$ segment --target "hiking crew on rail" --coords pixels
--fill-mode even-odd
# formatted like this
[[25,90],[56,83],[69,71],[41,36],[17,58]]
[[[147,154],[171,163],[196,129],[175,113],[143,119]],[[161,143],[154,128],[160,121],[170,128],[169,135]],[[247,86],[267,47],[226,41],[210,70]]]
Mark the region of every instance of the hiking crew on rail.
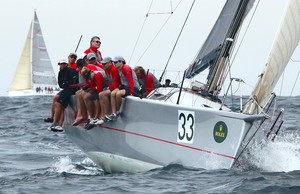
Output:
[[[53,98],[51,116],[43,121],[48,122],[53,122],[49,129],[50,131],[59,132],[63,131],[62,125],[63,119],[63,112],[69,103],[69,95],[75,95],[76,101],[76,117],[72,125],[84,124],[87,131],[97,125],[116,120],[120,115],[120,108],[122,104],[122,99],[129,95],[139,97],[146,97],[153,89],[157,88],[160,84],[152,73],[145,74],[145,71],[140,65],[133,70],[126,62],[122,56],[117,56],[113,58],[109,57],[102,58],[102,54],[99,49],[101,44],[100,38],[97,36],[93,36],[90,41],[90,47],[84,51],[84,54],[75,62],[77,55],[76,53],[70,53],[68,57],[69,61],[68,71],[77,72],[76,81],[72,81],[72,86],[70,89],[60,86],[64,89]],[[68,94],[65,100],[60,100],[62,91],[68,91]],[[60,74],[58,79],[69,79],[69,75],[65,75]],[[68,65],[67,61],[61,65]],[[58,62],[60,66],[62,61]],[[67,76],[62,78],[63,75]]]

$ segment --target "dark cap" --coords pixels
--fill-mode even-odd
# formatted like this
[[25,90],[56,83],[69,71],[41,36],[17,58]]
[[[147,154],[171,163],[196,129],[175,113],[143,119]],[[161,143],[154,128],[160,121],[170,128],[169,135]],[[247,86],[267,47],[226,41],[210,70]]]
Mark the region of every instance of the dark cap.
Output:
[[77,67],[80,68],[84,66],[84,60],[82,59],[78,59],[76,62]]
[[75,58],[77,58],[77,54],[75,53],[71,53],[70,52],[69,57],[77,59]]

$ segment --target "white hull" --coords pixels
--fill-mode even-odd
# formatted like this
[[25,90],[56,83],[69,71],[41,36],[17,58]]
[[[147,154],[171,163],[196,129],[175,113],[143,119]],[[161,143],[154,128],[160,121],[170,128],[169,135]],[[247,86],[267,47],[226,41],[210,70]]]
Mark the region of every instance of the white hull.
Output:
[[[123,102],[122,107],[123,111],[120,117],[115,121],[110,122],[97,126],[92,129],[87,131],[81,126],[72,126],[71,124],[75,118],[75,104],[74,97],[71,105],[67,109],[65,115],[65,131],[69,138],[80,148],[100,167],[109,173],[114,172],[141,172],[173,163],[178,163],[192,167],[211,169],[221,168],[227,169],[232,167],[241,151],[251,138],[257,129],[252,123],[262,120],[263,116],[259,115],[248,115],[210,108],[196,107],[167,103],[163,101],[148,99],[142,99],[134,97],[127,97]],[[176,98],[178,92],[172,95]],[[190,92],[184,92],[186,96]],[[203,97],[197,95],[199,99]]]
[[149,170],[162,167],[162,166],[149,163],[138,160],[133,159],[117,155],[101,152],[92,151],[90,152],[86,152],[87,156],[91,159],[106,172],[109,173],[128,172],[133,173],[149,171]]

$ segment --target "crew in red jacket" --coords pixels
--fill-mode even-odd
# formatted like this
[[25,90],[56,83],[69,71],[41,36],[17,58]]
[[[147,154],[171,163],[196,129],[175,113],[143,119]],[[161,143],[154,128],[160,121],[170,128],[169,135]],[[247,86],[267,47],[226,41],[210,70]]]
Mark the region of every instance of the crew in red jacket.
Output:
[[140,91],[142,96],[142,97],[146,97],[151,91],[159,87],[160,85],[159,81],[158,80],[152,73],[148,72],[146,73],[143,67],[141,66],[136,66],[134,69],[135,72],[137,76],[139,83],[141,87]]
[[104,116],[109,115],[110,105],[110,100],[111,92],[116,89],[118,88],[121,83],[118,71],[118,69],[113,65],[112,60],[110,57],[105,57],[101,62],[101,63],[105,69],[106,74],[108,78],[109,83],[108,84],[108,88],[104,89],[103,91],[99,93],[99,99],[101,110],[101,115],[97,122],[95,123],[96,125],[101,124],[108,121],[106,117]]
[[77,58],[77,54],[75,53],[70,53],[68,57],[68,67],[73,68],[75,70],[77,70],[76,60]]
[[100,39],[98,36],[93,36],[90,41],[90,47],[86,50],[84,52],[85,54],[94,53],[96,57],[96,59],[98,62],[99,64],[102,59],[103,59],[102,56],[101,52],[97,49],[99,49],[101,44]]
[[140,87],[135,73],[130,66],[126,64],[126,62],[122,56],[116,56],[113,60],[113,62],[118,70],[121,82],[121,84],[117,87],[119,88],[114,89],[111,94],[111,102],[112,114],[106,117],[107,119],[112,120],[116,120],[119,114],[119,110],[122,102],[122,98],[131,95],[139,96],[139,87]]
[[[77,111],[76,118],[72,125],[78,125],[78,124],[87,122],[88,116],[87,111],[87,107],[88,107],[96,105],[98,106],[94,106],[97,108],[94,112],[94,109],[90,109],[89,113],[91,118],[95,118],[96,110],[98,111],[99,106],[98,105],[100,103],[94,104],[94,100],[98,99],[98,93],[95,89],[93,90],[88,86],[92,85],[88,83],[92,81],[90,80],[87,81],[83,78],[82,73],[82,68],[85,67],[92,71],[99,71],[102,69],[92,64],[87,64],[88,59],[87,61],[86,56],[82,59],[78,59],[77,62],[77,67],[79,71],[79,82],[80,84],[87,83],[87,85],[82,87],[81,88],[81,89],[76,92],[76,103]],[[88,104],[84,103],[87,102]]]
[[82,76],[87,80],[90,87],[88,88],[91,90],[92,98],[84,98],[84,101],[86,105],[87,110],[90,116],[90,121],[86,124],[86,129],[90,129],[90,127],[92,128],[95,122],[97,122],[100,117],[101,113],[101,108],[99,100],[99,93],[101,92],[108,87],[108,79],[106,75],[104,70],[100,69],[99,71],[92,71],[85,67],[83,67],[82,72]]

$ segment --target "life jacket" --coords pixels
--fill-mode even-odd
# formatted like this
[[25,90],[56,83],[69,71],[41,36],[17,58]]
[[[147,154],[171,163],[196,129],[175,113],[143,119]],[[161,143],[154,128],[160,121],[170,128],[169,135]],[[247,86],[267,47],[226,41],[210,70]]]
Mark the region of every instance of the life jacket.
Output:
[[[137,77],[135,73],[128,65],[124,64],[123,67],[124,69],[124,66],[128,66],[130,69],[132,74],[134,85],[134,89],[135,87],[138,91],[140,87],[138,81]],[[119,74],[121,82],[121,84],[125,86],[130,87],[128,81],[122,71],[122,69],[120,70],[118,69]]]
[[109,81],[109,79],[104,70],[100,69],[96,71],[93,72],[96,74],[100,72],[102,74],[104,81],[102,84],[103,84],[103,88],[104,88],[108,87]]
[[99,50],[93,51],[97,48],[94,47],[94,48],[91,47],[89,48],[84,52],[85,54],[94,53],[96,57],[97,62],[99,63],[103,60],[101,52]]
[[152,78],[152,84],[154,88],[158,88],[160,86],[160,82],[158,80],[152,73],[148,73],[148,74],[143,77],[144,78],[138,79],[140,85],[144,87],[146,87],[146,83],[148,86],[147,80],[148,82],[148,76],[151,76]]

